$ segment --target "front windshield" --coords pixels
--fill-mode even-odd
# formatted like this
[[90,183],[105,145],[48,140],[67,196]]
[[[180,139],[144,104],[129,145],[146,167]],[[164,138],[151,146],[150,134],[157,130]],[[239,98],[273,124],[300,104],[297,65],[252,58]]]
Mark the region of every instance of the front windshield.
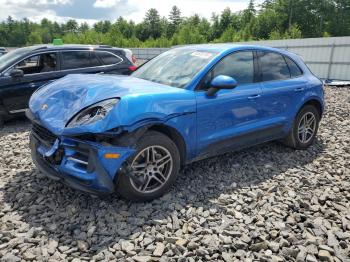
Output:
[[180,48],[170,50],[158,56],[140,68],[132,74],[132,76],[143,79],[180,88],[184,88],[203,67],[214,58],[217,52],[209,51],[200,51],[192,49],[186,49]]
[[5,69],[13,64],[13,62],[14,62],[21,57],[35,48],[36,47],[27,47],[23,48],[20,48],[0,56],[0,72],[1,72]]

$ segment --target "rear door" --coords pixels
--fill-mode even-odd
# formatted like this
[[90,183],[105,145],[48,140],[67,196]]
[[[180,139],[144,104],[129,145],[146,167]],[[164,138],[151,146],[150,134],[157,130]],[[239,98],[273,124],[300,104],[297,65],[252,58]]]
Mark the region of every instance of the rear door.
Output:
[[[41,86],[60,77],[60,74],[57,69],[59,64],[57,52],[46,52],[44,53],[36,54],[28,57],[15,64],[5,75],[1,77],[0,83],[2,87],[0,92],[4,106],[8,112],[13,114],[23,112],[28,108],[28,102],[33,92]],[[19,69],[23,71],[24,75],[20,78],[12,78],[9,73],[14,69]]]
[[293,60],[286,56],[273,52],[265,52],[259,51],[258,53],[260,73],[260,80],[262,84],[263,94],[261,102],[262,111],[265,121],[269,122],[269,123],[281,126],[282,132],[287,132],[295,111],[295,106],[305,93],[307,88],[307,80],[302,76],[303,74],[301,70]]
[[103,67],[100,61],[95,54],[95,53],[89,50],[68,50],[66,51],[61,51],[60,55],[61,59],[61,70],[65,75],[69,74],[80,73],[96,73],[103,72]]

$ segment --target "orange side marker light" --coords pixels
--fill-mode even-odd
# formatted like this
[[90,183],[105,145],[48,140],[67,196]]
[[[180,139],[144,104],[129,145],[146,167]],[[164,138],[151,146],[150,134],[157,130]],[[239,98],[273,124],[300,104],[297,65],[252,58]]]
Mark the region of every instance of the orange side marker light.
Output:
[[120,158],[120,154],[116,153],[105,153],[104,156],[104,158],[109,159],[116,159]]

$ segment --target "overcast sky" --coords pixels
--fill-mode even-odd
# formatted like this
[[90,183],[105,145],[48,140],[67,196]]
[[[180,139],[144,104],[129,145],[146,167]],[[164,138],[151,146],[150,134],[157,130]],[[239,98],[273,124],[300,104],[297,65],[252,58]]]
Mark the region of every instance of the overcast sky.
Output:
[[[10,15],[17,20],[26,17],[33,21],[39,21],[43,18],[47,18],[59,22],[63,22],[73,18],[81,22],[85,21],[91,24],[99,20],[115,20],[120,16],[133,21],[138,22],[142,21],[147,10],[151,8],[157,8],[161,16],[168,16],[170,10],[173,5],[177,5],[182,12],[182,16],[189,16],[196,13],[207,18],[211,17],[212,12],[220,13],[226,7],[230,7],[232,11],[238,11],[247,7],[249,0],[174,0],[170,1],[162,0],[0,0],[0,20],[4,20]],[[264,0],[255,0],[257,4]]]

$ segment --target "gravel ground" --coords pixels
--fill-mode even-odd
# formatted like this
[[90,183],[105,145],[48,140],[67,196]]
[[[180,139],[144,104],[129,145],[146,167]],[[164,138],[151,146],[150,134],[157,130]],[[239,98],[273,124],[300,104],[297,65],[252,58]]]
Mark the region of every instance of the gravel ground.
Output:
[[295,151],[277,143],[270,143],[192,164],[185,168],[170,193],[150,203],[130,203],[113,196],[106,199],[92,198],[46,178],[36,170],[31,161],[27,144],[29,125],[22,120],[10,123],[0,131],[0,257],[2,261],[36,260],[41,261],[75,261],[92,260],[137,261],[289,261],[349,261],[350,235],[350,88],[326,88],[327,111],[321,125],[317,142],[306,151]]

